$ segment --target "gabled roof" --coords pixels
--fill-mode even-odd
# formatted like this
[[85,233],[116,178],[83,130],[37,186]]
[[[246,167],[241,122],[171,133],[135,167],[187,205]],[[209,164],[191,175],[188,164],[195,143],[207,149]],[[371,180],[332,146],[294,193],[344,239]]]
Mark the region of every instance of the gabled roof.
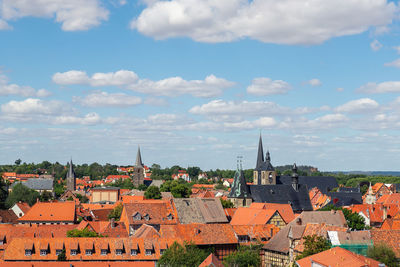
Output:
[[359,192],[328,192],[327,194],[331,199],[331,201],[327,205],[332,204],[338,207],[347,206],[349,206],[355,204],[361,204],[363,203],[362,198],[362,194]]
[[268,240],[280,230],[277,226],[270,224],[265,224],[263,225],[234,225],[232,226],[234,231],[238,236],[241,235],[246,235],[250,237],[250,239],[256,239],[262,242]]
[[336,247],[313,255],[312,255],[296,261],[297,265],[300,267],[311,267],[313,262],[323,266],[335,266],[358,267],[379,267],[379,262],[370,258],[360,255],[354,253],[345,249],[338,247]]
[[227,223],[228,221],[225,214],[221,203],[218,198],[176,198],[173,200],[175,205],[180,223],[186,224],[191,223]]
[[284,221],[287,223],[291,222],[295,217],[291,206],[290,204],[267,203],[255,203],[253,202],[250,206],[249,208],[262,209],[273,209],[279,211],[279,213]]
[[67,201],[65,202],[38,202],[32,206],[32,207],[25,215],[18,219],[18,221],[23,222],[75,222],[75,201]]
[[267,223],[270,219],[277,211],[272,209],[266,209],[268,210],[260,209],[255,209],[244,207],[239,207],[235,213],[230,223],[232,225],[260,225],[267,224]]
[[25,213],[30,210],[31,207],[30,207],[28,203],[24,202],[18,202],[14,204],[19,207],[23,213]]
[[395,193],[388,195],[384,195],[379,198],[376,202],[376,203],[385,204],[400,204],[400,193]]
[[[144,201],[139,201],[132,203],[128,203],[123,205],[124,212],[126,213],[129,224],[177,224],[177,216],[172,204],[166,200],[142,200]],[[132,216],[138,212],[141,216],[140,220],[134,220]],[[146,213],[149,216],[147,221],[145,217]],[[172,217],[167,218],[169,214],[172,214]]]
[[224,267],[224,266],[220,260],[212,253],[198,266],[201,267]]
[[[45,190],[52,191],[53,189],[53,179],[39,178],[31,178],[26,181],[21,183],[31,189],[36,190]],[[13,188],[14,186],[18,184],[18,182],[14,183],[13,183],[11,187]]]
[[342,227],[346,227],[346,220],[342,212],[343,211],[306,211],[301,213],[298,217],[283,228],[263,247],[265,250],[276,251],[283,253],[288,253],[289,249],[289,241],[288,237],[289,231],[293,228],[292,232],[294,231],[296,235],[301,237],[302,233],[306,227],[307,223],[324,223],[327,225],[332,225]]
[[161,237],[160,233],[152,226],[145,224],[143,224],[140,228],[136,230],[133,236],[135,238],[144,238],[146,239],[157,238]]

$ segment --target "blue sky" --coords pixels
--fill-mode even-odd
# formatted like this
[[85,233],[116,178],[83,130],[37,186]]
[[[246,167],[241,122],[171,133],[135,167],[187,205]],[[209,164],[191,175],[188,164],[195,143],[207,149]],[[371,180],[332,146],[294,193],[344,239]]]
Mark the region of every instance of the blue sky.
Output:
[[262,132],[265,149],[270,149],[273,165],[291,164],[312,165],[324,170],[399,170],[400,150],[399,128],[400,124],[400,31],[398,2],[381,0],[298,1],[294,0],[203,0],[142,1],[116,0],[0,0],[0,164],[13,163],[18,157],[27,162],[56,161],[66,163],[71,156],[76,163],[106,162],[124,165],[134,163],[137,147],[141,146],[143,161],[147,164],[198,166],[204,169],[235,168],[237,155],[243,156],[244,168],[254,168],[258,136]]

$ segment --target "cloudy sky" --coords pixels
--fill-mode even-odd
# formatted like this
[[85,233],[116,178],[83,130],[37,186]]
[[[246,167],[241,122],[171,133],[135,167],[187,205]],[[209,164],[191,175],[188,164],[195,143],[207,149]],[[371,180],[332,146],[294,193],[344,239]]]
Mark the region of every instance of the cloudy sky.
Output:
[[400,16],[398,2],[382,0],[308,0],[173,0],[169,1],[145,0],[0,0],[0,164],[12,163],[19,158],[26,162],[57,161],[65,163],[71,156],[76,163],[90,162],[129,164],[134,162],[138,144],[142,151],[143,161],[147,164],[198,166],[204,169],[235,168],[237,155],[243,156],[244,168],[254,168],[258,136],[262,132],[265,149],[270,149],[273,165],[296,163],[317,166],[321,170],[399,170],[400,154]]

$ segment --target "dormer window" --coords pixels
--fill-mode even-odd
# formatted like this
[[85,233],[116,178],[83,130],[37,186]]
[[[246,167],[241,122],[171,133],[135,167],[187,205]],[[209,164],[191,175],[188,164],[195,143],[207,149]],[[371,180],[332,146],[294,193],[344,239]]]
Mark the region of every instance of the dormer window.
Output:
[[150,217],[148,214],[146,214],[142,217],[147,221],[149,221]]
[[32,250],[30,249],[25,249],[25,256],[31,256],[32,254]]
[[165,252],[165,249],[160,249],[160,253],[162,256]]
[[93,252],[92,249],[86,249],[85,252],[85,254],[90,256],[90,254],[91,256]]
[[107,251],[108,253],[107,249],[101,249],[101,255],[107,255]]
[[116,249],[116,255],[122,255],[122,251],[123,253],[122,249]]
[[57,256],[61,254],[62,252],[62,250],[61,249],[57,249],[56,252],[56,254]]
[[47,250],[40,250],[40,255],[42,256],[46,256],[47,254]]
[[137,249],[131,249],[131,254],[130,252],[131,256],[136,256],[138,253]]
[[139,212],[136,212],[133,216],[133,220],[137,220],[136,221],[143,219],[142,218]]
[[172,220],[173,218],[173,216],[170,212],[167,216],[168,221],[169,220]]
[[70,254],[72,256],[76,256],[78,252],[76,249],[71,249]]
[[152,255],[152,249],[146,249],[145,251],[145,255],[148,256]]

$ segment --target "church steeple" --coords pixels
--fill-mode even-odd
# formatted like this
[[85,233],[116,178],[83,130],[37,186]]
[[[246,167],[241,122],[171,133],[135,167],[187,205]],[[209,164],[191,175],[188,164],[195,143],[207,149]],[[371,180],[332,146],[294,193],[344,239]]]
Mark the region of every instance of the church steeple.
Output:
[[135,166],[137,167],[141,167],[143,168],[144,166],[142,162],[141,154],[140,152],[140,148],[138,145],[138,148],[136,160]]
[[241,160],[238,160],[237,165],[237,169],[235,173],[234,178],[233,184],[230,192],[229,195],[230,198],[249,198],[250,196],[250,191],[245,179],[241,164]]
[[69,170],[68,170],[66,178],[67,182],[67,190],[74,191],[76,190],[76,175],[73,168],[72,157],[69,164]]
[[264,153],[263,151],[262,138],[260,133],[259,141],[258,150],[256,166],[256,169],[258,169],[262,168],[264,161]]

